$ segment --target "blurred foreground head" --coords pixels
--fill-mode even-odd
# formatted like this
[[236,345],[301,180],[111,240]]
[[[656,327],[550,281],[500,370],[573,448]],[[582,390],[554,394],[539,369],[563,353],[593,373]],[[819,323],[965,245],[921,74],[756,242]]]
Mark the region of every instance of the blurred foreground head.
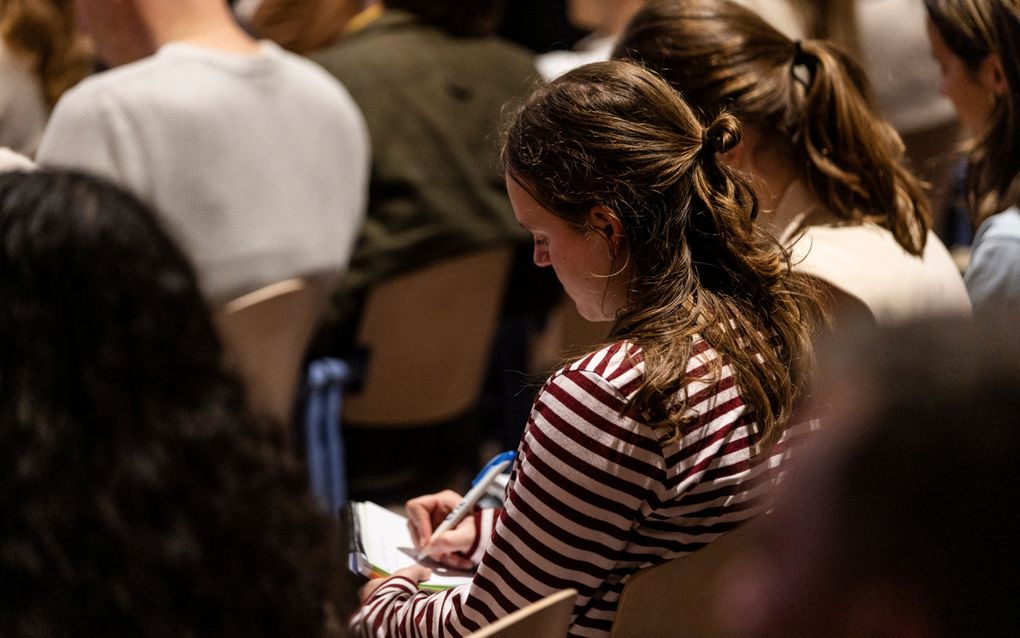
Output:
[[247,411],[239,384],[223,369],[221,348],[190,265],[142,203],[114,186],[74,173],[40,171],[0,174],[0,452],[0,635],[313,636],[327,634],[337,566],[331,523],[314,511],[300,470]]
[[[939,321],[909,325],[854,340],[838,349],[825,367],[824,386],[834,415],[813,454],[793,469],[773,514],[764,522],[761,552],[735,573],[725,594],[728,618],[740,621],[734,636],[1014,636],[1020,628],[1020,609],[1014,598],[1020,587],[1020,515],[1015,500],[1020,487],[1020,350],[1013,317],[973,324]],[[733,613],[734,595],[742,613]]]

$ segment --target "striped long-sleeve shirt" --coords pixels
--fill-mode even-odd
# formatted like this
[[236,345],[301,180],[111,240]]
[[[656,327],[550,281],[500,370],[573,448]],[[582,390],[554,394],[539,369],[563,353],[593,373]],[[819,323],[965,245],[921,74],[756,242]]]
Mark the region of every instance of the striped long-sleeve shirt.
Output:
[[[350,623],[355,634],[381,636],[463,636],[557,590],[570,587],[578,590],[570,636],[608,636],[623,586],[635,571],[699,549],[763,509],[765,493],[776,479],[785,446],[780,445],[767,455],[751,456],[751,436],[756,427],[729,368],[708,345],[698,339],[687,368],[686,400],[696,424],[678,441],[663,444],[662,432],[626,415],[626,406],[642,382],[644,366],[639,348],[626,342],[617,342],[553,373],[536,399],[507,489],[506,501],[499,514],[472,583],[439,593],[426,593],[406,578],[392,577],[375,591]],[[712,378],[704,377],[720,363],[721,371]]]

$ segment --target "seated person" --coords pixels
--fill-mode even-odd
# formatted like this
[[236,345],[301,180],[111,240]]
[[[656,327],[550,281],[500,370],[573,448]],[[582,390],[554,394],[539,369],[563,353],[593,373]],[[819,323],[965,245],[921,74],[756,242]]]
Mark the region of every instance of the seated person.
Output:
[[929,229],[930,207],[920,181],[905,167],[902,141],[890,125],[875,115],[868,102],[870,91],[864,72],[850,57],[825,40],[790,40],[753,11],[728,0],[649,0],[628,25],[613,56],[640,62],[659,72],[707,119],[727,109],[745,126],[745,138],[726,155],[725,161],[749,177],[762,203],[763,211],[757,222],[792,251],[795,269],[815,277],[836,304],[837,320],[864,314],[883,324],[928,314],[970,314],[970,303],[956,265],[940,240]]
[[205,297],[216,306],[268,285],[299,276],[330,281],[346,266],[363,216],[368,173],[368,142],[361,114],[343,87],[317,66],[266,41],[258,42],[239,29],[225,2],[205,0],[152,0],[110,3],[106,0],[75,0],[82,23],[95,42],[100,59],[115,68],[89,78],[64,95],[56,107],[41,142],[37,158],[41,166],[73,168],[105,177],[124,187],[154,208],[165,228],[193,262]]
[[567,0],[566,6],[568,19],[571,25],[579,29],[590,31],[589,35],[575,44],[573,49],[568,51],[556,50],[539,55],[536,59],[536,66],[544,79],[550,80],[572,69],[584,64],[609,59],[617,37],[644,0]]
[[1015,544],[1019,517],[1013,501],[1020,486],[1020,428],[1020,342],[1015,337],[1015,314],[993,314],[974,323],[946,320],[909,325],[847,341],[823,366],[821,397],[834,411],[825,433],[790,471],[773,513],[763,519],[757,549],[722,584],[717,606],[722,635],[746,638],[806,636],[868,636],[874,638],[1012,636],[1020,632],[1020,611],[1015,597],[1020,588],[1020,555]]
[[1020,60],[1015,50],[1020,38],[1020,3],[997,0],[976,0],[964,3],[926,0],[931,46],[942,72],[941,89],[951,100],[964,131],[970,139],[966,198],[972,224],[976,231],[965,280],[976,314],[1002,307],[1020,310],[1020,143],[1016,124],[1020,116]]
[[601,62],[581,67],[538,89],[511,118],[502,154],[507,186],[517,219],[534,237],[534,263],[552,268],[581,315],[592,321],[615,321],[608,344],[565,366],[549,378],[535,402],[510,478],[502,510],[481,510],[448,533],[432,538],[433,526],[455,506],[460,496],[450,491],[409,501],[407,505],[416,545],[433,557],[455,564],[454,552],[463,552],[478,569],[470,584],[436,594],[418,591],[415,583],[425,570],[417,566],[366,586],[364,605],[350,626],[358,632],[396,636],[463,636],[557,590],[569,587],[579,590],[571,623],[572,636],[608,636],[623,585],[636,571],[699,549],[757,514],[798,429],[788,423],[792,406],[804,386],[811,336],[821,314],[808,277],[790,272],[788,254],[761,229],[750,224],[757,205],[749,186],[718,158],[741,139],[737,120],[725,114],[703,127],[686,102],[661,79],[629,62]]
[[364,114],[371,142],[371,169],[367,217],[359,234],[350,265],[336,290],[313,349],[315,354],[346,355],[355,339],[362,305],[369,289],[388,279],[454,256],[506,246],[526,246],[527,237],[516,224],[498,168],[498,125],[504,105],[525,95],[536,74],[531,53],[493,34],[502,3],[496,0],[387,0],[368,8],[351,21],[343,38],[309,56],[345,84]]
[[0,423],[0,636],[317,636],[334,635],[339,615],[341,565],[332,522],[313,508],[300,467],[273,439],[270,428],[247,412],[240,384],[222,367],[223,352],[191,266],[141,202],[114,187],[78,174],[42,171],[0,173]]

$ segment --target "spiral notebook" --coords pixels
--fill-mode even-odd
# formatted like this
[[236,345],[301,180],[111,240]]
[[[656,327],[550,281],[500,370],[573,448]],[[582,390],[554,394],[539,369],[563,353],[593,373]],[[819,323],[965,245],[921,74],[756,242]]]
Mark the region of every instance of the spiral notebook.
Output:
[[386,577],[401,568],[419,564],[432,570],[432,577],[418,585],[422,589],[438,591],[469,583],[474,572],[449,568],[427,558],[418,562],[405,517],[369,501],[349,503],[345,511],[350,531],[349,566],[352,571],[370,578]]

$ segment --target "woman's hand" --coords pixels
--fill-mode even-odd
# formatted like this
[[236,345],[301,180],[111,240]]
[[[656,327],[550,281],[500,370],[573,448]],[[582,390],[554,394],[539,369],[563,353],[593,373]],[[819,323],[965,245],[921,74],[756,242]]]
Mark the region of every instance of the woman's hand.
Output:
[[396,571],[388,577],[384,578],[375,578],[363,585],[359,592],[360,602],[363,603],[389,578],[397,576],[402,576],[410,579],[417,584],[427,579],[431,576],[431,570],[425,567],[418,565],[413,565]]
[[416,550],[420,550],[431,542],[433,532],[447,515],[463,500],[461,495],[451,490],[444,491],[415,498],[407,501],[405,505],[408,521],[408,527]]
[[462,501],[462,496],[451,490],[446,490],[439,493],[422,496],[408,501],[406,507],[409,529],[416,551],[426,547],[429,557],[447,566],[459,569],[469,569],[474,566],[468,559],[458,552],[463,552],[471,548],[475,538],[475,524],[473,516],[468,516],[454,528],[436,537],[431,536],[442,520]]

